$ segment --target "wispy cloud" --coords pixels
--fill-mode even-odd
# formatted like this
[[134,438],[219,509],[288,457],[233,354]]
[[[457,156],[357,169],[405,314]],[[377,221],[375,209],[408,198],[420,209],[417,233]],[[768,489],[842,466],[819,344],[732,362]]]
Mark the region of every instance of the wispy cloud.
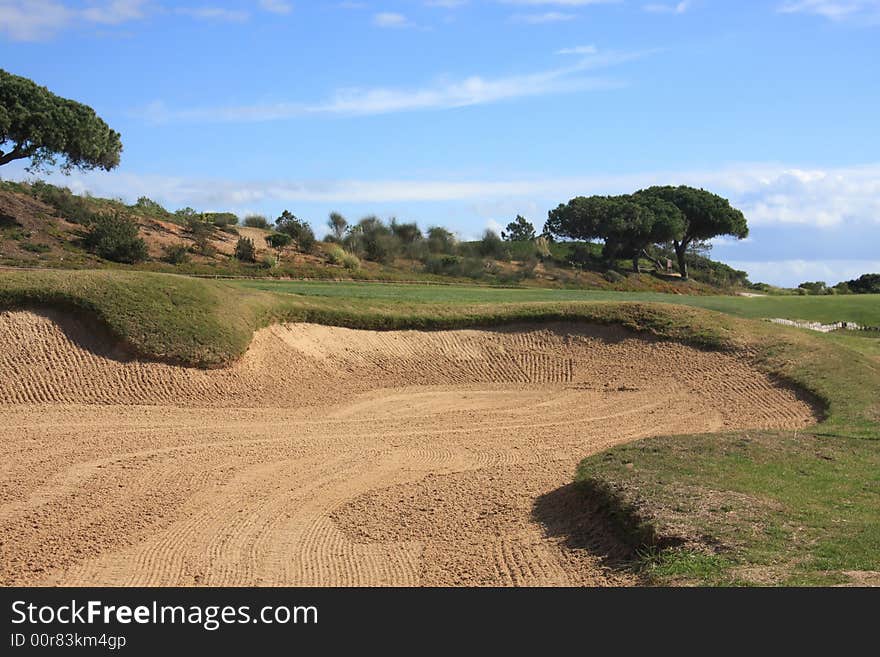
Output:
[[577,16],[575,14],[560,12],[546,12],[542,13],[516,14],[511,16],[511,21],[530,24],[542,24],[562,22],[574,20]]
[[562,55],[595,55],[598,51],[596,47],[592,45],[582,45],[568,48],[564,48],[556,51],[555,54]]
[[683,14],[689,10],[691,2],[686,1],[682,1],[675,4],[647,4],[642,6],[643,10],[652,13]]
[[574,7],[583,7],[592,5],[607,4],[616,4],[623,0],[499,0],[502,4],[530,6],[551,6]]
[[250,13],[243,10],[237,10],[219,7],[204,6],[206,7],[179,8],[175,9],[175,13],[191,17],[200,20],[204,20],[230,22],[246,22],[250,17]]
[[0,0],[0,31],[15,41],[39,41],[49,39],[57,33],[78,23],[108,25],[115,25],[144,18],[149,4],[146,0],[109,0],[93,3],[85,7],[72,7],[58,0]]
[[293,7],[292,3],[281,0],[260,0],[260,6],[264,11],[284,15],[291,13],[293,11]]
[[548,70],[492,78],[473,76],[460,79],[440,78],[432,84],[412,89],[376,88],[341,89],[323,102],[279,102],[249,105],[172,109],[159,101],[134,113],[153,122],[195,121],[204,122],[254,122],[293,119],[308,116],[361,116],[413,111],[446,109],[488,104],[520,98],[581,91],[614,89],[624,85],[621,81],[585,75],[589,71],[607,68],[643,57],[654,52],[607,51],[594,53],[580,58],[573,64]]
[[424,5],[428,7],[451,9],[454,9],[468,4],[468,0],[425,0]]
[[857,224],[874,226],[880,232],[880,163],[846,168],[807,169],[776,164],[755,163],[701,171],[671,170],[615,175],[591,175],[560,177],[522,177],[499,180],[387,179],[379,180],[273,180],[250,182],[136,175],[117,172],[105,173],[75,173],[69,177],[54,174],[58,181],[71,185],[76,190],[111,196],[121,195],[129,201],[146,194],[169,204],[220,207],[267,201],[349,203],[409,202],[536,203],[544,212],[557,203],[577,195],[625,193],[656,184],[684,184],[710,189],[727,197],[744,211],[750,223],[756,226],[799,225],[829,230],[846,228]]
[[779,12],[789,14],[803,13],[817,15],[835,21],[858,20],[874,23],[880,23],[880,0],[794,0],[779,6]]
[[399,29],[415,27],[415,24],[408,19],[405,15],[399,13],[389,12],[381,12],[374,15],[372,21],[373,25],[383,28],[390,28]]

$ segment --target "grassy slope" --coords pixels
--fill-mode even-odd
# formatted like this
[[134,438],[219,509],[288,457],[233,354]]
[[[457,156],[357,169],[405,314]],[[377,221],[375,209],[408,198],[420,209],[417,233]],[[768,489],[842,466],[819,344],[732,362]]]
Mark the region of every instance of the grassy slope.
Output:
[[690,305],[744,317],[755,318],[777,317],[827,322],[850,321],[873,326],[880,326],[880,295],[743,297],[737,296],[692,296],[646,292],[623,292],[592,290],[557,290],[533,288],[527,289],[455,286],[434,286],[357,283],[332,283],[293,281],[234,281],[236,285],[247,288],[311,296],[353,299],[393,300],[417,303],[498,303],[602,301],[636,301],[672,303]]
[[[0,308],[39,304],[60,305],[94,314],[139,354],[170,361],[205,366],[226,365],[245,350],[254,329],[276,320],[303,320],[366,328],[438,328],[524,320],[569,319],[620,323],[635,329],[720,349],[748,349],[765,369],[800,384],[824,401],[828,419],[807,432],[741,432],[719,435],[652,438],[619,447],[584,460],[577,475],[580,487],[603,499],[609,512],[643,556],[638,566],[655,581],[710,583],[769,582],[810,583],[843,579],[841,571],[880,569],[880,364],[833,338],[693,308],[663,304],[570,301],[518,303],[519,295],[486,297],[487,290],[466,288],[458,295],[449,287],[420,290],[407,286],[347,286],[361,295],[343,296],[279,294],[228,283],[157,274],[81,271],[73,272],[17,272],[0,274]],[[730,298],[731,303],[747,304],[755,299]],[[847,304],[872,299],[845,297]],[[402,300],[388,291],[412,295]],[[669,547],[677,536],[684,544]]]

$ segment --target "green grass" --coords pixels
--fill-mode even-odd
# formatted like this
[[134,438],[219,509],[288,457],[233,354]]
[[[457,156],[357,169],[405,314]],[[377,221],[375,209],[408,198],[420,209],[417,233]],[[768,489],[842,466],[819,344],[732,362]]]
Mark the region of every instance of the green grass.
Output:
[[307,296],[378,300],[392,300],[411,303],[464,303],[505,304],[531,302],[625,301],[668,303],[694,306],[749,318],[767,318],[776,317],[824,322],[849,321],[872,326],[880,326],[880,295],[804,296],[777,296],[755,297],[725,296],[694,296],[644,292],[626,292],[591,290],[430,285],[379,284],[367,283],[248,280],[230,282],[239,287]]
[[98,319],[134,352],[149,358],[204,367],[228,365],[245,351],[255,329],[277,321],[307,321],[360,328],[442,328],[560,320],[612,323],[713,349],[734,350],[750,354],[757,366],[812,393],[825,411],[822,423],[801,432],[756,431],[652,438],[624,445],[584,459],[577,473],[578,486],[602,503],[633,550],[640,570],[650,582],[721,585],[781,583],[820,584],[845,581],[847,570],[880,570],[880,364],[877,360],[877,338],[855,334],[821,335],[746,318],[768,316],[875,321],[877,297],[756,298],[712,297],[434,286],[243,282],[204,280],[165,274],[82,270],[9,272],[0,274],[0,309],[34,306],[60,306]]

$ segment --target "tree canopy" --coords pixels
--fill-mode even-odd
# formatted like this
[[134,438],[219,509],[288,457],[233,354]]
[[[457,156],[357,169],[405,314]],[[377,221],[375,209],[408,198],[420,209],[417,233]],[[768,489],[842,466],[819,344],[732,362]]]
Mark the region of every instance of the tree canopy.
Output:
[[632,258],[634,269],[638,272],[638,258],[643,254],[650,257],[649,248],[655,244],[673,243],[682,279],[687,277],[687,264],[685,258],[688,249],[716,236],[729,234],[742,239],[748,235],[747,222],[742,212],[732,207],[728,200],[704,190],[683,186],[678,187],[667,186],[648,188],[629,195],[577,197],[549,212],[544,231],[554,236],[591,241],[598,239],[604,240],[603,254],[607,259]]
[[606,259],[632,258],[634,271],[639,271],[638,259],[650,245],[670,241],[683,231],[682,217],[675,207],[659,199],[651,198],[637,198],[633,195],[577,197],[549,212],[544,230],[552,235],[589,241],[600,239],[604,240],[603,255]]
[[535,239],[536,235],[534,225],[521,215],[517,215],[515,219],[507,225],[505,230],[501,232],[502,239],[509,241],[527,241]]
[[92,108],[78,102],[60,97],[26,78],[11,74],[0,68],[0,166],[22,159],[30,159],[29,170],[47,169],[59,163],[63,172],[68,173],[75,168],[85,170],[98,169],[111,170],[119,164],[122,147],[119,133],[111,129]]
[[680,212],[684,222],[683,231],[672,240],[682,278],[688,278],[685,257],[687,250],[693,243],[710,239],[717,236],[728,235],[741,239],[748,236],[747,220],[741,211],[733,207],[727,199],[702,189],[685,186],[655,186],[636,192],[635,196],[650,203],[659,199],[675,206]]

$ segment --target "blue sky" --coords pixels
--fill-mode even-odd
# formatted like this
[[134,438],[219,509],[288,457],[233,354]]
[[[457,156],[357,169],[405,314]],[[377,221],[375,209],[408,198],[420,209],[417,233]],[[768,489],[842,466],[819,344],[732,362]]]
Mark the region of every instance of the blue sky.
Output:
[[[323,231],[328,212],[337,210],[354,220],[371,213],[451,227],[466,239],[524,214],[540,228],[549,209],[573,196],[630,192],[651,184],[693,184],[725,195],[745,212],[753,232],[745,242],[718,240],[714,256],[750,272],[752,279],[787,285],[817,278],[833,283],[880,267],[880,0],[697,0],[678,2],[643,0],[380,0],[309,2],[302,0],[0,0],[0,66],[90,105],[124,137],[122,165],[113,172],[49,177],[78,190],[132,201],[145,194],[169,206],[278,215],[285,207]],[[22,166],[7,165],[0,172],[4,178],[27,179]]]

